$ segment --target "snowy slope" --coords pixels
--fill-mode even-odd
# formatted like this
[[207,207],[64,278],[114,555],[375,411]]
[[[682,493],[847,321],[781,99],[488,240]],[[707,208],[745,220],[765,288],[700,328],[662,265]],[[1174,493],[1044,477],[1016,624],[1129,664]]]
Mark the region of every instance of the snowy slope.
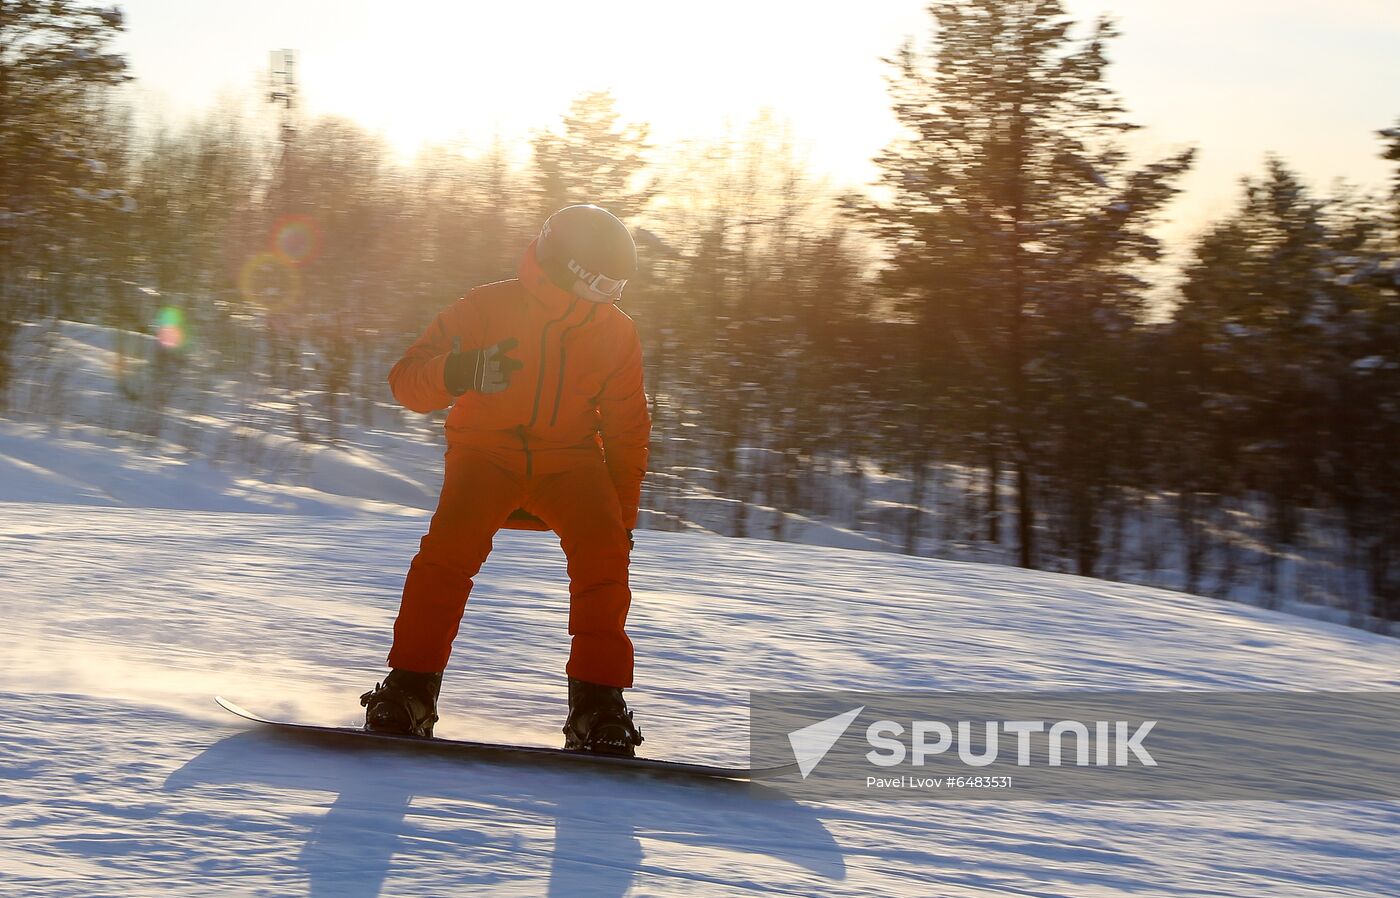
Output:
[[[378,397],[340,398],[339,424],[332,425],[325,396],[250,373],[246,357],[234,361],[200,350],[179,357],[179,376],[155,375],[155,336],[86,323],[59,320],[21,324],[13,353],[15,377],[6,397],[12,418],[0,417],[0,501],[37,502],[342,516],[364,513],[416,516],[434,506],[441,478],[441,418],[408,413],[393,401],[384,383]],[[663,429],[654,434],[655,459],[666,459],[645,479],[641,525],[645,529],[761,536],[804,545],[897,552],[906,546],[911,484],[905,476],[862,463],[857,479],[850,467],[834,466],[822,489],[828,513],[821,519],[725,496],[715,462],[683,436]],[[1237,553],[1226,567],[1209,561],[1197,590],[1386,633],[1394,625],[1366,614],[1367,578],[1354,557],[1338,554],[1344,542],[1321,531],[1275,558],[1278,594],[1265,590],[1260,566],[1270,554],[1258,515],[1241,513],[1234,522]],[[971,481],[982,482],[986,472],[939,464],[924,510],[928,520],[916,554],[974,562],[1011,563],[1015,547],[974,540],[957,520]],[[1175,511],[1165,509],[1125,521],[1120,550],[1104,560],[1105,569],[1125,582],[1172,588],[1184,587],[1184,557]],[[752,475],[775,463],[772,451],[745,445],[735,450],[738,466]],[[362,376],[377,381],[392,358],[366,361]]]
[[[742,786],[370,751],[332,751],[263,733],[215,708],[209,696],[221,691],[262,712],[334,724],[356,719],[358,694],[379,675],[402,575],[425,520],[400,514],[300,515],[104,507],[78,497],[76,505],[0,504],[0,860],[0,896],[165,896],[726,895],[759,892],[793,895],[1286,896],[1395,895],[1400,803],[812,803],[756,799]],[[743,759],[748,690],[809,687],[981,689],[1400,689],[1400,643],[1365,632],[1169,592],[996,567],[686,534],[639,533],[632,632],[639,649],[639,687],[632,696],[651,754],[721,761]],[[563,717],[564,559],[548,534],[502,533],[474,594],[445,690],[441,734],[554,744]]]

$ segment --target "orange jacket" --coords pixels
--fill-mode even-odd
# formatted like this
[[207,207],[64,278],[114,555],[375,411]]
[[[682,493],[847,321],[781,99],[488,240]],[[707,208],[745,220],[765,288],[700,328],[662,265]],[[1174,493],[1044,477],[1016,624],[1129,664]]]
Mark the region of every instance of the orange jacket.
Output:
[[[642,481],[649,451],[650,419],[644,388],[641,346],[633,321],[615,305],[590,302],[554,285],[539,267],[532,242],[522,257],[517,278],[478,287],[440,313],[391,370],[388,379],[395,398],[408,409],[425,413],[451,407],[446,424],[448,442],[486,452],[498,463],[529,476],[559,471],[578,461],[580,454],[602,451],[629,529],[635,527]],[[503,391],[489,395],[471,391],[454,398],[443,382],[446,360],[456,337],[464,349],[490,346],[512,336],[519,344],[509,355],[524,363]]]

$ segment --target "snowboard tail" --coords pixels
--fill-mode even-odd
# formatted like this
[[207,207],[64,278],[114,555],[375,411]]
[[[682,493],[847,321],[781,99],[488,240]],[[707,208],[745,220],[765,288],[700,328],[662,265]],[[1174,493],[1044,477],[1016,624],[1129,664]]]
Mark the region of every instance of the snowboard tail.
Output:
[[389,745],[418,747],[447,753],[519,761],[538,761],[550,763],[583,763],[593,766],[656,771],[719,779],[746,780],[775,776],[796,769],[796,764],[765,768],[713,765],[639,757],[628,757],[565,749],[426,737],[376,732],[354,727],[336,727],[267,719],[243,708],[232,701],[216,696],[215,701],[224,709],[244,719],[285,731],[374,742]]

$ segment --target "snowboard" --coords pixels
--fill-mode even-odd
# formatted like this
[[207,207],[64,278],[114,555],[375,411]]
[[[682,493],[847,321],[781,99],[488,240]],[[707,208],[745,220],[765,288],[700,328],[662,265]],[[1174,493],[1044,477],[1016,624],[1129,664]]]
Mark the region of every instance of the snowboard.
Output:
[[603,768],[651,771],[699,777],[734,780],[750,780],[777,776],[798,769],[796,763],[764,768],[713,765],[639,757],[631,758],[564,749],[381,733],[354,727],[336,727],[267,719],[243,708],[232,701],[216,696],[215,702],[226,710],[244,719],[288,732],[391,745],[413,747],[443,753],[505,760],[568,764],[582,764]]

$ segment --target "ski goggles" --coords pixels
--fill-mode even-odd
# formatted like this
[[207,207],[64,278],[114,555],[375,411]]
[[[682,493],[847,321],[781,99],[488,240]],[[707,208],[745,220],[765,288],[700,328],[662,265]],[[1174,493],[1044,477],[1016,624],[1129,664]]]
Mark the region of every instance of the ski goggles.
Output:
[[593,298],[590,293],[606,301],[616,300],[621,294],[628,279],[612,278],[600,273],[594,274],[585,270],[572,261],[568,264],[570,271],[576,276],[575,291],[585,298]]

